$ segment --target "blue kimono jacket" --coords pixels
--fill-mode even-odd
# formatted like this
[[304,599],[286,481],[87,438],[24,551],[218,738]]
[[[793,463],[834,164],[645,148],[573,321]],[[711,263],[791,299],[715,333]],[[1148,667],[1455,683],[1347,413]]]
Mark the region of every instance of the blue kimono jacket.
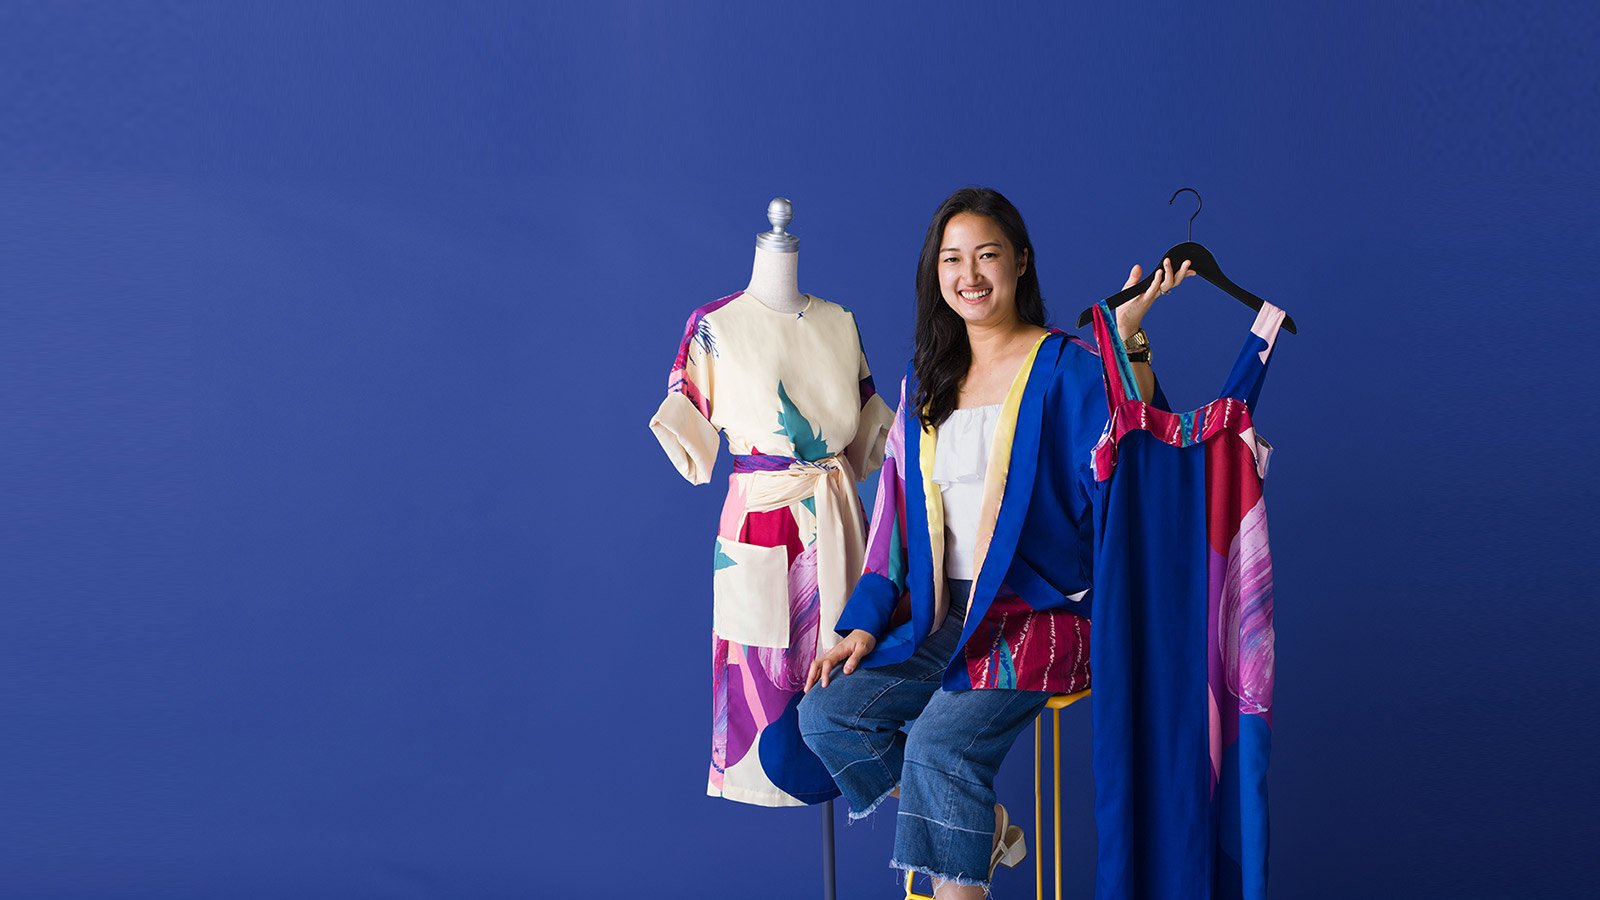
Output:
[[[948,663],[942,681],[944,689],[1017,689],[1073,692],[1089,687],[1089,627],[1093,573],[1092,492],[1099,490],[1090,466],[1092,451],[1108,424],[1104,376],[1095,347],[1058,330],[1040,337],[1011,384],[996,427],[977,537],[974,579],[959,650]],[[937,431],[923,428],[907,404],[916,391],[915,373],[909,365],[887,444],[867,544],[865,568],[836,625],[842,635],[859,628],[875,635],[879,643],[861,664],[876,667],[905,661],[942,622],[949,608],[943,562],[945,529],[938,485],[931,480]],[[1157,387],[1156,405],[1166,405]]]

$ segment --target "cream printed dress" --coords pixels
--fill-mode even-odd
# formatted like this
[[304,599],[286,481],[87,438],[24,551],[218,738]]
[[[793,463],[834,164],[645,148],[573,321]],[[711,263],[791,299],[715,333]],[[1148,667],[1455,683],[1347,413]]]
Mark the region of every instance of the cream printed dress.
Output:
[[697,485],[709,482],[721,434],[726,436],[734,464],[713,550],[713,630],[712,641],[713,731],[708,794],[767,807],[820,803],[838,795],[830,775],[799,737],[796,713],[806,673],[817,654],[839,641],[833,627],[862,567],[865,533],[856,482],[878,470],[893,412],[876,393],[853,313],[848,308],[808,295],[800,313],[777,312],[741,292],[697,308],[689,317],[669,379],[668,392],[649,425],[682,477]]

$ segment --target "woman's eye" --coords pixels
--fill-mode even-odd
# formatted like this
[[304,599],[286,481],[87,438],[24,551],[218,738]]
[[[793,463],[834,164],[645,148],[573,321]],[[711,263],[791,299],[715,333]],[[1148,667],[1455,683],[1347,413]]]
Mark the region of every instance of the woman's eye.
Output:
[[953,256],[943,258],[942,262],[949,263],[956,262],[957,258]]
[[989,258],[997,256],[996,252],[990,251],[982,254],[980,258]]

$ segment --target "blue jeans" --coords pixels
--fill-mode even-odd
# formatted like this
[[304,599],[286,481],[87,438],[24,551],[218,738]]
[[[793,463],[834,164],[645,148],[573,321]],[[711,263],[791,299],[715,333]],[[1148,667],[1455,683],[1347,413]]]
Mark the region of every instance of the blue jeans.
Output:
[[870,814],[897,785],[900,789],[893,865],[961,884],[988,886],[994,831],[994,776],[1016,737],[1038,714],[1052,693],[1011,689],[943,691],[940,683],[946,664],[957,651],[970,582],[950,579],[951,612],[939,629],[907,661],[879,668],[860,668],[847,677],[835,668],[828,687],[814,687],[799,704],[799,725],[804,741],[824,763],[850,806],[852,820]]

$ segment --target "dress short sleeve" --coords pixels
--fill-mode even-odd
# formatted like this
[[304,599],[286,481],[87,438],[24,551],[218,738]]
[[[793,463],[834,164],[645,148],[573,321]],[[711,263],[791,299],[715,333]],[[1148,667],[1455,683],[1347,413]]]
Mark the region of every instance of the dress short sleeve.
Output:
[[886,438],[895,413],[876,391],[864,347],[860,339],[859,325],[857,325],[858,346],[860,344],[858,375],[861,400],[861,408],[856,435],[844,453],[858,479],[864,479],[875,473],[882,465]]
[[715,382],[714,352],[715,338],[710,320],[698,309],[689,319],[668,380],[668,392],[650,421],[650,427],[664,451],[684,478],[694,484],[708,483],[718,450],[719,437],[717,428],[711,423]]

